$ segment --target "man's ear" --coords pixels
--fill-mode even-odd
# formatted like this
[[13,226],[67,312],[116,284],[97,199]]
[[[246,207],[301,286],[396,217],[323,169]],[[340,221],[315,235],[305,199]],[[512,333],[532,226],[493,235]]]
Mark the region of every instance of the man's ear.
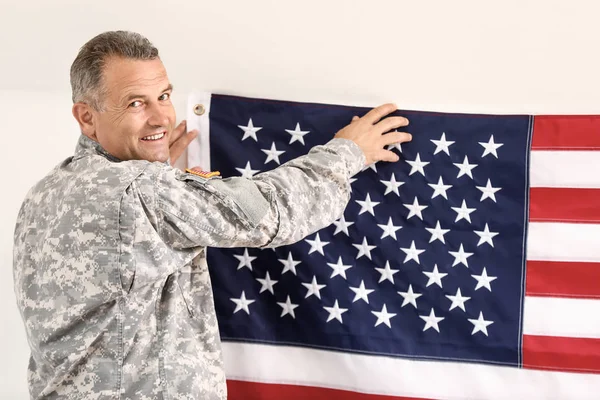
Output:
[[75,118],[79,124],[82,134],[95,141],[98,141],[96,134],[95,118],[92,110],[89,105],[84,103],[78,102],[73,105],[72,109],[72,113]]

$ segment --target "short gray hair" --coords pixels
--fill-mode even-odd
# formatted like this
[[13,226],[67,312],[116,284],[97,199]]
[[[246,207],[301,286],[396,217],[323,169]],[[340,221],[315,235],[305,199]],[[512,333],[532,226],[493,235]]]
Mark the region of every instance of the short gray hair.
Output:
[[82,102],[87,103],[98,111],[102,110],[106,89],[103,85],[103,70],[108,58],[113,56],[138,60],[152,60],[159,57],[158,50],[148,39],[138,33],[125,31],[108,31],[100,34],[90,40],[82,46],[70,69],[70,77],[73,103]]

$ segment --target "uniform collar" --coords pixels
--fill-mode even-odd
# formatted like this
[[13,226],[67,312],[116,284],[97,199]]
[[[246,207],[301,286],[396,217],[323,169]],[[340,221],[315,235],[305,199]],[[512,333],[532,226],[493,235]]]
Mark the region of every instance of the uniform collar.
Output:
[[78,141],[75,151],[74,158],[77,159],[87,156],[94,155],[100,155],[106,158],[111,161],[116,162],[121,162],[121,160],[108,153],[99,143],[82,134],[81,134]]
[[[76,147],[74,155],[74,159],[77,159],[92,155],[99,155],[104,157],[110,161],[115,162],[121,162],[121,160],[107,152],[99,143],[82,134],[81,134],[79,138],[78,143]],[[163,163],[166,165],[171,165],[169,160]]]

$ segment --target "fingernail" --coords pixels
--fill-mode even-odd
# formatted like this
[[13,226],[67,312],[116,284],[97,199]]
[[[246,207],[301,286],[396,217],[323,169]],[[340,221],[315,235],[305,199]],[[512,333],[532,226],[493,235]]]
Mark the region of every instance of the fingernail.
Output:
[[408,140],[411,141],[412,141],[412,137],[413,138],[411,134],[408,134]]

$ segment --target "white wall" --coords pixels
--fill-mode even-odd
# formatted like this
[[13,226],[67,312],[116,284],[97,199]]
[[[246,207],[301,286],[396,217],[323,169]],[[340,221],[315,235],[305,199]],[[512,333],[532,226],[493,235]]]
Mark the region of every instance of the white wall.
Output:
[[25,379],[28,351],[12,288],[12,233],[18,207],[28,188],[54,165],[72,153],[79,132],[70,112],[69,67],[82,43],[104,30],[123,29],[140,31],[157,45],[176,89],[175,94],[178,115],[185,116],[185,98],[192,88],[225,93],[294,100],[369,105],[395,100],[402,108],[447,111],[503,113],[600,113],[600,55],[600,3],[594,1],[506,0],[499,2],[449,0],[429,1],[378,0],[226,1],[132,1],[30,0],[12,1],[0,0],[0,175],[0,310],[2,318],[0,336],[0,399],[27,398]]

